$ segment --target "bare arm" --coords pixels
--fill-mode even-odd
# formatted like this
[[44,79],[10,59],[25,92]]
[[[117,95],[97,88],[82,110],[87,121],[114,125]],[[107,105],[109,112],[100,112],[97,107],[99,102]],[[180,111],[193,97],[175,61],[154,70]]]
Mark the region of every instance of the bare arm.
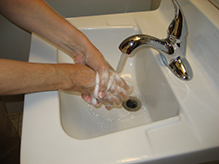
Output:
[[[0,72],[0,78],[2,93],[5,94],[10,93],[10,94],[34,92],[37,91],[62,89],[67,90],[78,91],[87,96],[85,99],[89,99],[93,96],[109,106],[111,105],[115,106],[128,97],[130,87],[126,82],[118,76],[115,72],[106,62],[103,56],[93,44],[89,41],[87,37],[54,11],[42,0],[0,0],[0,13],[19,26],[27,30],[38,34],[59,47],[75,58],[76,63],[79,63],[82,70],[78,69],[79,65],[44,65],[27,63],[23,63],[23,65],[14,61],[3,61],[8,64],[2,64],[0,68],[4,71],[8,66],[8,73],[12,73],[10,77],[5,74]],[[83,77],[89,76],[86,71],[91,72],[99,76],[98,87],[98,91],[94,95],[93,87],[87,88],[88,84],[83,81]],[[94,84],[95,79],[92,76],[90,83]],[[21,70],[33,71],[26,74]],[[5,81],[4,77],[7,77],[9,81]],[[16,73],[10,72],[10,70],[17,71]],[[65,80],[70,78],[70,83]],[[57,74],[53,74],[56,69]],[[65,74],[62,78],[58,77]],[[120,92],[122,88],[123,92],[121,94]],[[23,81],[22,82],[22,78],[27,80]],[[49,67],[47,71],[45,67]],[[46,71],[42,72],[44,68]],[[113,81],[113,85],[111,86],[112,81]],[[66,79],[62,79],[64,76]],[[49,80],[50,77],[53,80]],[[82,64],[84,64],[82,68]]]
[[[95,71],[84,65],[80,64],[44,64],[23,62],[4,59],[0,59],[0,95],[4,95],[25,93],[29,93],[41,91],[56,90],[62,90],[74,92],[77,92],[93,97],[96,84],[96,75]],[[124,91],[120,90],[123,88],[117,88],[118,86],[111,81],[111,86],[109,86],[108,92],[104,98],[99,101],[108,106],[116,106],[120,104],[122,100],[124,100],[128,98],[125,90],[129,90],[131,88],[122,80],[120,85],[124,87]],[[117,75],[110,73],[110,79],[114,81]],[[117,89],[119,89],[121,93],[117,94]]]
[[43,37],[54,44],[58,46],[71,55],[72,55],[77,63],[81,63],[89,65],[94,70],[99,73],[100,77],[100,85],[99,92],[105,93],[109,77],[109,67],[101,53],[96,49],[83,33],[82,33],[74,27],[62,17],[49,7],[44,1],[40,0],[0,0],[0,8],[1,14],[19,26],[31,32],[37,33],[39,35]]
[[4,59],[0,59],[0,95],[27,93],[42,91],[53,90],[60,90],[58,89],[69,91],[79,92],[84,94],[91,95],[93,92],[95,85],[95,71],[84,65],[80,64],[43,64],[23,62]]

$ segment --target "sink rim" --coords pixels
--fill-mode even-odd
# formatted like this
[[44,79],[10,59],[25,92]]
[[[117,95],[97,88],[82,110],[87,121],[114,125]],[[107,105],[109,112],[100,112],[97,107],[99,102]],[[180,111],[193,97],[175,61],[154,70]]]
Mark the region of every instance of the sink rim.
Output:
[[[171,76],[166,69],[161,66],[165,76],[170,77],[168,81],[173,88],[173,91],[177,92],[177,96],[187,102],[183,106],[181,115],[161,123],[154,124],[146,127],[144,126],[133,129],[126,130],[121,133],[116,133],[101,137],[97,139],[92,139],[84,141],[73,139],[66,134],[60,126],[59,117],[59,108],[53,106],[58,104],[58,91],[29,94],[25,95],[23,124],[21,154],[21,162],[24,164],[35,164],[48,162],[55,163],[60,163],[64,161],[68,164],[72,159],[72,152],[75,153],[74,161],[89,163],[91,160],[95,163],[110,163],[121,162],[126,163],[135,161],[138,162],[158,160],[171,157],[175,157],[184,154],[195,153],[203,150],[217,148],[219,147],[218,139],[219,137],[218,131],[213,129],[218,123],[218,108],[219,104],[211,100],[208,106],[209,98],[218,97],[218,91],[214,91],[214,87],[208,86],[213,92],[209,97],[200,104],[198,102],[199,98],[197,92],[190,90],[188,96],[185,91],[195,84],[192,82],[186,85],[182,83],[177,84],[174,77]],[[167,130],[172,127],[172,131],[177,130],[185,126],[189,128],[200,142],[198,143],[191,143],[192,148],[186,147],[186,142],[192,136],[187,135],[187,140],[182,140],[178,148],[170,147],[166,152],[162,144],[154,146],[154,143],[149,143],[148,138],[151,134],[159,134],[163,128]],[[35,62],[44,62],[55,63],[56,59],[55,57],[56,49],[32,35],[30,61]],[[143,19],[150,21],[149,19],[156,19],[151,14],[147,17],[148,13],[140,12],[142,13],[130,13],[97,17],[91,18],[100,21],[107,19],[108,25],[117,24],[116,20],[119,19],[129,21],[128,23],[140,28],[144,32],[151,30],[144,28],[144,23]],[[186,3],[196,5],[202,5],[202,8],[198,8],[202,13],[202,9],[208,11],[206,7],[208,2],[204,1],[196,2],[195,0],[191,0],[191,3],[186,1]],[[165,5],[168,9],[168,0],[164,6],[164,0],[160,8],[152,13],[162,18],[160,15],[165,9]],[[44,47],[43,54],[37,54],[38,46]],[[197,117],[196,112],[200,115],[205,115],[201,120]],[[44,54],[49,55],[51,60],[45,59]],[[193,67],[198,70],[197,63],[192,63]],[[135,144],[130,142],[130,138],[135,139]],[[194,60],[190,54],[188,56],[190,61]],[[80,156],[81,154],[88,154],[86,158]],[[176,142],[176,138],[170,138],[172,141]],[[138,25],[131,19],[135,18]],[[195,78],[196,82],[201,78]],[[185,131],[182,136],[188,134]],[[182,4],[184,1],[177,0]],[[126,24],[120,21],[119,24]],[[209,81],[205,84],[211,84]],[[178,88],[179,84],[183,86]],[[204,124],[207,119],[208,123]],[[132,147],[133,152],[129,148]],[[93,148],[91,152],[89,148]],[[155,26],[153,30],[157,28]]]

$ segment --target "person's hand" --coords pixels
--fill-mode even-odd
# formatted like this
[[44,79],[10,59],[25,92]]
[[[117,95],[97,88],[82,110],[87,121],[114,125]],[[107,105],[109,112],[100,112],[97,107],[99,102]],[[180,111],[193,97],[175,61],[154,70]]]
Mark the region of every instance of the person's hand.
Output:
[[[103,56],[97,48],[87,39],[85,35],[81,33],[81,37],[79,38],[83,38],[82,41],[75,43],[76,46],[78,43],[82,43],[77,47],[81,48],[73,48],[75,49],[82,50],[81,46],[85,49],[83,51],[74,51],[73,57],[75,62],[75,63],[79,63],[84,64],[88,66],[92,69],[96,71],[96,76],[97,74],[98,80],[96,77],[96,83],[98,83],[95,88],[95,92],[94,96],[91,96],[86,94],[82,94],[82,98],[86,101],[93,104],[95,106],[97,106],[100,102],[106,105],[106,108],[117,106],[123,101],[127,99],[128,98],[131,86],[128,84],[121,78],[119,76],[114,70],[106,61]],[[80,36],[79,33],[78,36]]]
[[60,88],[61,90],[73,92],[79,92],[79,93],[91,96],[93,96],[96,84],[96,72],[87,66],[82,64],[57,64],[53,65],[55,68],[57,73],[63,77],[64,85],[61,83],[62,86]]
[[[59,15],[42,0],[35,1],[23,0],[17,1],[19,0],[0,0],[0,13],[13,22],[19,26],[29,31],[37,34],[60,48],[70,55],[74,58],[76,63],[84,64],[88,66],[98,73],[100,78],[99,83],[98,98],[103,98],[106,92],[109,79],[109,68],[103,56],[97,49],[89,40],[85,35],[76,28],[70,24],[67,20]],[[40,7],[40,12],[38,11]]]
[[101,99],[102,98],[105,96],[109,79],[109,73],[110,67],[106,61],[103,56],[100,52],[89,40],[85,35],[81,33],[82,34],[81,37],[83,41],[81,41],[80,49],[82,49],[84,50],[76,53],[75,53],[72,55],[74,59],[75,63],[79,63],[84,64],[88,66],[92,69],[96,71],[97,74],[98,72],[99,78],[99,86],[98,90],[97,97]]
[[122,102],[128,98],[130,90],[131,90],[131,85],[126,82],[110,67],[111,68],[109,72],[109,81],[107,85],[107,91],[104,97],[100,99],[100,98],[97,97],[97,90],[99,86],[98,74],[93,70],[87,66],[80,64],[60,64],[55,66],[57,70],[57,72],[59,72],[65,76],[68,82],[64,89],[62,90],[69,91],[78,92],[82,93],[83,97],[87,102],[91,103],[95,106],[97,106],[100,102],[104,104],[107,108],[112,107],[119,106]]
[[130,84],[119,76],[119,74],[117,74],[111,67],[110,72],[110,78],[108,84],[107,91],[105,95],[102,99],[99,99],[99,101],[105,105],[107,109],[114,107],[116,107],[120,106],[122,102],[128,99],[130,92],[132,88]]
[[82,95],[82,98],[89,103],[91,103],[95,106],[98,106],[99,102],[100,102],[105,105],[107,109],[118,106],[124,101],[128,99],[131,89],[132,88],[130,84],[124,80],[114,71],[112,67],[109,66],[110,69],[109,74],[109,81],[107,85],[107,88],[105,96],[101,99],[97,97],[97,92],[99,85],[99,77],[97,73],[96,76],[96,84],[94,92],[94,96],[92,96]]

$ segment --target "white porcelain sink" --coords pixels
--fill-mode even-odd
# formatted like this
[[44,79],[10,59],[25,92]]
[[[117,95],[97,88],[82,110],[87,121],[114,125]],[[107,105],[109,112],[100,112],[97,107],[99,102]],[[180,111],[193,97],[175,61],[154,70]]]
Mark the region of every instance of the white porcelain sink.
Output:
[[[67,134],[78,139],[88,139],[127,129],[165,119],[178,115],[179,111],[179,104],[176,99],[163,74],[162,73],[158,63],[155,58],[150,49],[142,49],[135,54],[132,58],[128,58],[124,66],[121,76],[122,77],[130,82],[134,86],[131,95],[137,97],[142,103],[140,110],[133,112],[128,111],[123,108],[114,108],[109,111],[105,109],[103,104],[100,108],[96,108],[86,103],[79,94],[68,93],[60,91],[60,101],[61,119],[62,125]],[[121,55],[118,45],[127,37],[140,32],[131,27],[112,27],[110,28],[81,29],[91,41],[102,53],[110,64],[116,69],[118,63]],[[73,63],[73,59],[61,51],[58,51],[58,63]]]
[[[25,95],[25,99],[22,132],[21,159],[21,164],[58,164],[62,163],[69,164],[73,163],[85,164],[89,163],[94,164],[110,164],[145,163],[149,164],[160,163],[175,163],[179,164],[190,163],[205,163],[209,161],[218,161],[219,143],[219,133],[218,129],[219,121],[219,92],[218,55],[219,49],[217,45],[219,38],[218,10],[207,1],[187,0],[178,0],[186,17],[189,31],[186,56],[193,70],[193,79],[187,82],[180,80],[171,73],[168,68],[161,63],[158,52],[148,48],[137,51],[135,55],[127,60],[121,76],[132,83],[134,87],[132,94],[141,100],[143,106],[138,112],[129,112],[122,108],[107,111],[103,106],[97,109],[89,105],[81,99],[80,95],[55,91],[35,93]],[[174,11],[171,0],[162,0],[159,9],[154,11],[74,18],[68,18],[69,22],[82,30],[101,51],[112,66],[116,68],[121,54],[118,47],[122,40],[131,35],[139,32],[161,38],[166,38],[166,30],[174,15]],[[35,35],[32,34],[29,61],[43,63],[74,62],[71,58],[59,50],[57,60],[57,48]],[[112,45],[111,47],[105,45]]]

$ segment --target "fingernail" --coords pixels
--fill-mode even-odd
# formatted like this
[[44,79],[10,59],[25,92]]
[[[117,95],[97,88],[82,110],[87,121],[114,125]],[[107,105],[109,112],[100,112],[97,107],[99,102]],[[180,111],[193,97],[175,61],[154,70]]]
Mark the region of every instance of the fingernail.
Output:
[[100,107],[100,103],[97,99],[93,98],[92,99],[92,105],[97,108]]
[[98,98],[102,99],[104,97],[104,93],[102,92],[98,92]]
[[91,102],[91,98],[90,97],[86,95],[82,95],[82,97],[86,102],[90,103]]
[[105,107],[108,111],[111,107],[109,106],[105,106]]

